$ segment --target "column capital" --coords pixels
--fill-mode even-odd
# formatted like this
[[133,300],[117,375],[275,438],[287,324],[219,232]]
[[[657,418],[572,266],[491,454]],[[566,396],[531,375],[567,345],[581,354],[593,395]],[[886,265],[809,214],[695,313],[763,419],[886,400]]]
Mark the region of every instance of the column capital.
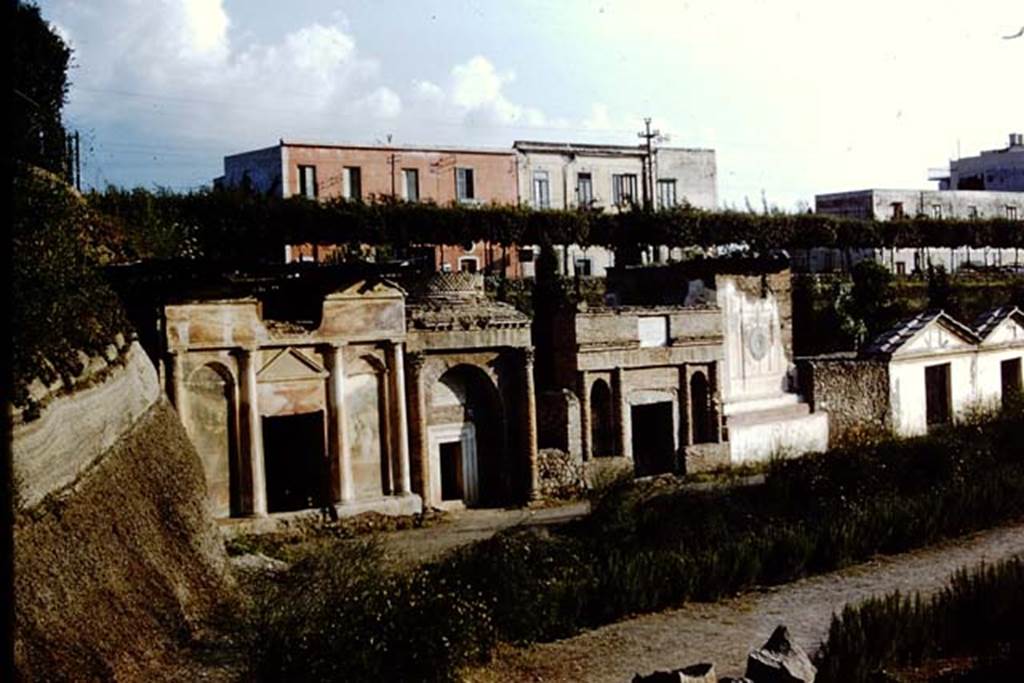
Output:
[[526,365],[533,365],[535,361],[535,349],[532,347],[523,347],[520,352],[523,360]]

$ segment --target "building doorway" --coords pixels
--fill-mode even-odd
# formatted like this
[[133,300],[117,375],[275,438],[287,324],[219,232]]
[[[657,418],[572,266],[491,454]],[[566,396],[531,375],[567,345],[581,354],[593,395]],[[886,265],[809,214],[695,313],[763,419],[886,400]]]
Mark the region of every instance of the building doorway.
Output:
[[692,442],[695,444],[710,443],[715,441],[715,431],[712,418],[710,388],[706,376],[701,372],[695,372],[690,378],[690,416],[692,428]]
[[268,511],[272,513],[323,507],[330,502],[324,431],[324,411],[316,412],[282,416],[264,417],[262,423],[264,442],[264,456]]
[[461,500],[465,497],[465,486],[463,450],[461,441],[452,441],[439,444],[439,449],[441,480],[441,502]]
[[633,456],[636,476],[650,476],[674,471],[675,453],[673,414],[673,403],[669,401],[631,406]]
[[501,398],[493,382],[482,369],[469,365],[458,365],[445,372],[434,387],[432,397],[430,436],[430,490],[424,493],[427,502],[451,502],[461,500],[468,506],[494,506],[502,504],[510,498],[509,483],[515,472],[506,457],[506,430]]
[[595,381],[592,387],[590,396],[591,424],[591,452],[594,457],[610,456],[615,453],[613,417],[611,392],[606,381],[600,379]]
[[926,419],[927,426],[947,424],[951,421],[951,413],[950,363],[925,367]]
[[1020,398],[1022,391],[1022,367],[1020,358],[1005,360],[1001,362],[1001,394],[1002,404],[1004,408],[1009,407],[1010,403]]

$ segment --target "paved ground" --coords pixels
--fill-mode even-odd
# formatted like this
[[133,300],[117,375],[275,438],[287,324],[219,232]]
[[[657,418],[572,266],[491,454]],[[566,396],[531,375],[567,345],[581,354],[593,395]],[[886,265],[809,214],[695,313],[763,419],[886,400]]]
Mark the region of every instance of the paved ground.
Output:
[[742,674],[748,650],[763,643],[777,624],[784,623],[800,644],[812,653],[826,635],[832,613],[848,603],[896,590],[931,592],[942,586],[952,572],[961,567],[1024,554],[1024,524],[987,531],[926,549],[900,555],[883,557],[842,570],[708,604],[688,604],[681,608],[621,621],[565,640],[522,648],[504,648],[489,666],[466,673],[466,680],[483,682],[512,681],[564,681],[625,682],[638,672],[675,668],[703,661],[714,662],[719,676]]
[[433,559],[453,548],[490,537],[500,530],[516,526],[527,526],[564,523],[590,514],[590,503],[584,501],[551,507],[508,509],[480,509],[449,512],[447,520],[435,526],[392,532],[384,535],[384,541],[389,551],[396,554],[403,561],[423,561]]

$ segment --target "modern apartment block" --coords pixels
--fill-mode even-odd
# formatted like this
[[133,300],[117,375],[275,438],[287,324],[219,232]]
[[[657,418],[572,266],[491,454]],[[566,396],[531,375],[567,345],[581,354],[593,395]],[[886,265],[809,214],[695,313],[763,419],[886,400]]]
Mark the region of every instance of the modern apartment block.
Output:
[[[650,174],[645,174],[647,150],[640,146],[607,145],[553,142],[517,141],[512,145],[517,154],[520,201],[536,209],[597,209],[605,211],[621,211],[645,205],[645,200],[658,209],[686,205],[704,209],[714,209],[717,205],[716,163],[714,150],[662,147],[652,150]],[[614,256],[611,251],[600,247],[582,248],[577,245],[561,246],[561,269],[565,275],[604,275],[607,268],[614,265]]]
[[1010,133],[1007,147],[1000,149],[983,151],[977,156],[965,157],[950,161],[948,170],[942,169],[931,173],[930,179],[938,181],[940,190],[980,190],[1024,192],[1024,133]]
[[[247,184],[256,191],[286,197],[299,195],[314,199],[342,198],[367,201],[389,197],[410,201],[433,201],[439,204],[459,203],[469,205],[514,204],[518,201],[515,154],[511,150],[497,149],[340,145],[325,145],[282,141],[275,146],[225,157],[223,184],[231,188]],[[458,246],[435,249],[436,268],[443,271],[476,271],[505,269],[509,276],[518,276],[517,250],[501,250],[479,242],[468,249]],[[285,256],[288,261],[311,260],[324,257],[329,250],[315,250],[313,245],[292,245]]]
[[[250,186],[255,191],[283,197],[304,196],[313,199],[343,198],[368,201],[388,197],[409,201],[431,201],[439,203],[528,205],[537,209],[593,209],[623,211],[644,205],[646,197],[656,209],[686,205],[710,210],[717,206],[715,150],[663,147],[652,150],[649,175],[646,171],[647,151],[642,146],[629,146],[518,141],[509,149],[307,144],[281,141],[276,146],[227,156],[224,160],[224,176],[216,181],[228,187]],[[533,276],[535,248],[511,249],[482,243],[472,245],[435,247],[435,267],[440,271],[503,272],[510,277]],[[576,245],[559,246],[561,271],[566,275],[601,276],[615,263],[612,251],[598,246],[584,249]],[[287,261],[324,260],[334,249],[312,245],[290,245],[285,256]]]

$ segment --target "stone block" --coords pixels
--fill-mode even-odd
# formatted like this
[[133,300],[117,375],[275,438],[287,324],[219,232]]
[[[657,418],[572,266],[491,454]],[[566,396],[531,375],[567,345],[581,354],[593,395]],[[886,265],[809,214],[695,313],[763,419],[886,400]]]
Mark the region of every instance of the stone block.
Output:
[[816,669],[805,651],[791,639],[788,630],[784,625],[779,625],[762,648],[753,651],[749,654],[745,675],[757,683],[813,683],[816,675]]
[[633,679],[633,683],[717,683],[714,665],[710,663],[700,663],[671,671],[657,671],[646,675],[636,674]]

